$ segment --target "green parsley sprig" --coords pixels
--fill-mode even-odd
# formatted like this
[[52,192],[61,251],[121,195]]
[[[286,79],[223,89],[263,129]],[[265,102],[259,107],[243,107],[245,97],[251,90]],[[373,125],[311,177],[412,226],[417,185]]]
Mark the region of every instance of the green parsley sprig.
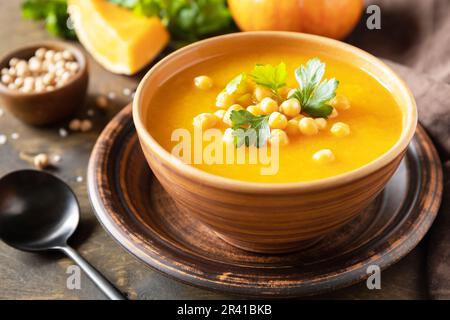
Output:
[[325,64],[321,62],[317,57],[307,62],[306,66],[302,65],[295,70],[296,79],[300,87],[288,98],[295,98],[301,103],[302,111],[313,117],[327,117],[331,114],[333,109],[328,102],[336,96],[336,90],[339,84],[339,82],[334,78],[322,81],[325,71]]
[[273,95],[279,97],[278,89],[286,85],[287,74],[286,67],[285,63],[280,63],[275,67],[269,64],[257,64],[252,71],[251,75],[256,84],[267,87],[272,91]]
[[233,135],[235,139],[235,143],[236,147],[241,147],[244,143],[247,147],[253,145],[259,148],[264,146],[267,142],[270,137],[270,130],[268,122],[269,115],[262,115],[256,116],[246,110],[233,110],[231,113],[230,118],[232,122]]

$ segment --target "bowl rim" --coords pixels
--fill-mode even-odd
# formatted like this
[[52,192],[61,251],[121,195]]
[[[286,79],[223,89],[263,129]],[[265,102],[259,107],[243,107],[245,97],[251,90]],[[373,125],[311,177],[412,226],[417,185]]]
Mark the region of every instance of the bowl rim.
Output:
[[80,67],[78,71],[70,78],[68,82],[59,87],[55,87],[52,91],[32,92],[23,92],[16,90],[12,90],[7,87],[0,81],[0,94],[6,95],[12,97],[32,97],[43,96],[64,90],[82,77],[87,71],[87,58],[81,50],[74,45],[61,41],[52,41],[43,41],[35,42],[15,48],[5,53],[0,56],[0,67],[5,64],[8,65],[7,59],[11,59],[16,54],[27,50],[36,49],[43,47],[47,49],[69,50],[75,55],[75,61],[79,63]]
[[[144,142],[143,145],[149,148],[162,160],[162,164],[181,175],[205,185],[227,190],[257,193],[281,193],[308,192],[340,186],[363,178],[379,170],[393,161],[405,150],[414,135],[418,120],[417,109],[414,97],[407,85],[392,69],[379,59],[363,50],[340,41],[320,36],[302,33],[278,31],[257,31],[255,32],[241,32],[228,34],[207,39],[189,45],[172,53],[153,66],[140,81],[133,100],[133,121],[140,139]],[[401,135],[395,144],[385,153],[368,163],[358,168],[330,177],[307,181],[282,183],[274,182],[256,182],[232,179],[207,172],[185,163],[168,152],[152,137],[142,120],[143,102],[143,90],[152,75],[158,72],[162,66],[168,63],[174,58],[206,45],[213,45],[218,42],[232,38],[245,38],[247,37],[276,37],[303,40],[308,40],[334,47],[360,57],[387,73],[408,98],[406,104],[407,113]]]

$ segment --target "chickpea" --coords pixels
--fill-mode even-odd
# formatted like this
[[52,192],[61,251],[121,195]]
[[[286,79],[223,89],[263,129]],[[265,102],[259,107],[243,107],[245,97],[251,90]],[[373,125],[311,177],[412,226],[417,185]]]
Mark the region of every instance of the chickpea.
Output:
[[69,129],[73,131],[79,131],[81,127],[81,121],[78,119],[72,119],[69,123]]
[[14,80],[14,84],[18,87],[21,87],[23,85],[24,81],[24,79],[20,77],[19,77]]
[[213,84],[213,82],[211,78],[207,76],[203,75],[202,76],[198,76],[194,78],[194,83],[196,87],[202,90],[207,90],[212,88]]
[[261,101],[265,98],[270,97],[273,95],[271,90],[267,88],[260,86],[256,86],[254,90],[254,96],[257,101]]
[[288,123],[286,116],[278,112],[273,112],[269,117],[268,124],[269,122],[269,127],[273,129],[284,129],[287,125],[287,121]]
[[63,59],[68,61],[73,60],[73,56],[71,52],[68,50],[64,50],[62,53],[62,55]]
[[48,164],[50,164],[48,155],[44,153],[40,153],[33,158],[33,163],[36,168],[40,169],[44,169],[50,165]]
[[254,115],[258,116],[259,115],[263,115],[264,113],[260,107],[259,105],[251,105],[247,107],[247,111],[248,111]]
[[9,66],[11,67],[15,67],[20,60],[17,58],[11,58],[9,62]]
[[245,94],[236,99],[236,102],[244,106],[248,106],[252,104],[252,94],[248,93],[246,94]]
[[336,118],[338,116],[338,112],[334,107],[332,111],[332,113],[327,117],[331,119],[333,118]]
[[86,132],[91,130],[93,126],[92,121],[87,119],[82,121],[81,120],[80,128],[81,132]]
[[14,67],[12,67],[8,69],[8,74],[13,77],[15,77],[17,75],[16,70]]
[[3,75],[8,74],[9,70],[8,68],[2,68],[1,71],[1,75]]
[[70,79],[71,75],[69,72],[66,71],[61,75],[61,79],[60,79],[62,83],[65,83]]
[[217,117],[218,121],[222,121],[226,112],[226,111],[222,109],[220,110],[216,110],[218,111],[214,112],[214,115]]
[[230,144],[228,145],[234,144],[233,128],[227,128],[224,133],[222,137],[222,141],[226,144]]
[[298,115],[292,118],[292,120],[296,120],[299,121],[306,116],[303,115],[301,114]]
[[96,97],[96,103],[97,107],[102,108],[100,109],[105,109],[109,106],[109,102],[106,96],[102,95],[100,95]]
[[326,128],[327,124],[327,120],[324,118],[315,118],[314,120],[316,123],[320,131],[321,130],[322,130]]
[[8,85],[8,89],[13,90],[15,90],[19,88],[14,84],[16,83],[11,83],[9,84]]
[[313,159],[314,161],[320,164],[327,164],[333,162],[335,159],[335,157],[333,153],[330,149],[322,149],[313,154]]
[[53,55],[53,60],[54,62],[58,62],[63,60],[62,53],[63,52],[55,52],[54,57]]
[[285,130],[289,137],[290,136],[294,136],[298,134],[299,134],[299,124],[298,120],[292,119],[287,122],[287,125],[284,130]]
[[299,122],[299,129],[302,134],[310,136],[311,135],[316,135],[318,132],[319,131],[318,126],[314,120],[313,118],[307,117],[303,117]]
[[202,113],[193,118],[193,125],[198,128],[202,130],[208,129],[213,127],[216,125],[217,121],[217,117],[214,115],[210,113]]
[[23,60],[19,60],[15,66],[16,71],[19,76],[22,74],[19,73],[26,73],[28,70],[28,64],[27,62]]
[[342,111],[346,110],[350,108],[350,102],[348,98],[344,95],[337,95],[336,97],[332,99],[330,103],[332,107],[338,110],[338,111]]
[[24,82],[23,86],[25,87],[29,87],[33,88],[34,87],[35,79],[32,77],[26,77],[25,79],[24,77]]
[[13,78],[8,74],[4,74],[3,76],[2,74],[1,80],[3,83],[7,85],[13,82]]
[[260,104],[260,107],[264,114],[270,114],[278,111],[278,105],[276,101],[269,97],[264,97],[266,98],[263,98]]
[[44,56],[45,60],[52,61],[53,58],[55,54],[55,51],[53,50],[49,50],[47,51],[46,51]]
[[271,137],[268,141],[272,144],[276,142],[278,142],[280,146],[286,145],[289,143],[289,139],[285,131],[284,131],[280,129],[275,129],[271,130]]
[[230,106],[224,115],[223,120],[224,123],[230,126],[232,126],[231,115],[232,111],[236,111],[243,110],[243,107],[237,104],[233,104],[235,105]]
[[80,67],[78,63],[76,62],[70,62],[69,66],[66,65],[66,68],[73,73],[76,73],[79,69]]
[[280,107],[281,112],[283,112],[286,116],[290,117],[294,117],[298,115],[300,113],[301,109],[301,107],[299,101],[296,99],[290,99],[283,102]]
[[287,97],[288,99],[295,94],[295,93],[297,89],[293,89],[289,91],[287,95]]
[[333,124],[330,130],[330,131],[334,136],[339,137],[344,137],[349,135],[350,133],[350,127],[346,124],[342,122],[335,122],[337,123]]
[[47,50],[44,48],[40,48],[38,49],[37,49],[35,53],[35,57],[36,57],[41,60],[43,60],[45,58],[45,54]]
[[219,94],[216,99],[216,106],[220,108],[227,108],[233,104],[234,102],[234,98],[230,95],[224,91],[220,93]]
[[278,90],[279,93],[282,97],[287,99],[289,95],[289,92],[294,89],[291,88],[286,86],[287,87],[284,87]]
[[28,63],[28,67],[30,71],[34,72],[38,72],[42,70],[42,65],[41,61],[37,58],[35,57],[31,57]]
[[54,83],[55,78],[55,74],[51,72],[49,72],[45,74],[42,78],[42,80],[45,85],[49,85]]

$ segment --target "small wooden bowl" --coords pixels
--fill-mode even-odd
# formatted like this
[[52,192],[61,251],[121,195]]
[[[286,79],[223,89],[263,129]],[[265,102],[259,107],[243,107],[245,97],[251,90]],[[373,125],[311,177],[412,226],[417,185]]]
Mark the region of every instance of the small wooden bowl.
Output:
[[[417,112],[414,98],[405,84],[393,71],[377,58],[359,49],[341,42],[322,37],[305,34],[285,32],[246,32],[213,38],[190,45],[168,56],[150,70],[139,85],[133,104],[133,118],[144,154],[155,175],[166,190],[173,198],[180,209],[188,212],[213,230],[223,239],[233,245],[246,250],[264,253],[280,253],[294,251],[309,246],[328,233],[347,223],[363,211],[380,192],[398,167],[414,134],[417,123]],[[394,96],[403,113],[403,131],[397,143],[383,155],[371,162],[355,170],[328,178],[308,182],[290,183],[260,183],[239,181],[210,174],[186,164],[161,147],[148,131],[145,125],[148,109],[152,107],[152,98],[160,84],[186,67],[186,60],[192,64],[216,56],[251,47],[262,51],[266,50],[307,48],[311,52],[327,52],[335,58],[362,69],[379,79]]]
[[0,58],[0,69],[7,67],[10,59],[14,57],[22,59],[28,59],[33,56],[36,50],[41,47],[60,51],[63,50],[69,50],[74,56],[80,67],[78,71],[66,84],[51,91],[25,93],[7,88],[4,84],[0,82],[0,101],[12,114],[25,123],[32,125],[44,125],[54,123],[64,119],[73,114],[76,109],[83,105],[87,90],[88,82],[88,71],[86,58],[80,50],[73,46],[66,43],[53,41],[34,44],[16,49],[6,54]]

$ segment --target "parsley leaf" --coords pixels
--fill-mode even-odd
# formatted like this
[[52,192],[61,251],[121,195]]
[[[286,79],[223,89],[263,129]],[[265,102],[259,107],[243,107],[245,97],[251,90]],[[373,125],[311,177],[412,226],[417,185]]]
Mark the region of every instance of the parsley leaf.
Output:
[[170,32],[174,39],[184,41],[193,41],[213,35],[231,31],[235,29],[233,22],[225,0],[107,0],[113,3],[124,7],[131,10],[138,15],[149,16],[159,16]]
[[67,4],[66,0],[26,0],[22,2],[21,9],[22,16],[27,19],[36,20],[45,20],[45,25],[48,32],[53,35],[63,37],[69,39],[77,39],[73,29],[69,28],[68,23],[69,15],[67,12]]
[[230,118],[232,122],[233,135],[235,138],[235,143],[236,147],[240,147],[244,144],[247,146],[254,145],[258,147],[263,147],[266,143],[270,136],[270,130],[268,122],[269,115],[264,115],[256,116],[246,110],[241,110],[237,111],[233,110],[231,113]]
[[241,73],[230,81],[226,86],[225,90],[229,95],[236,94],[244,93],[247,89],[247,74],[245,73]]
[[286,67],[285,63],[281,63],[275,67],[269,64],[264,65],[260,64],[256,65],[251,75],[254,80],[256,84],[264,86],[270,88],[274,94],[274,95],[279,96],[278,89],[286,85],[287,74]]
[[304,112],[313,117],[328,117],[332,112],[333,108],[329,105],[329,101],[336,96],[336,90],[339,84],[339,82],[334,78],[322,81],[325,71],[325,64],[321,62],[317,57],[307,62],[306,66],[303,65],[296,69],[295,75],[300,87],[289,97],[297,99],[300,103]]

